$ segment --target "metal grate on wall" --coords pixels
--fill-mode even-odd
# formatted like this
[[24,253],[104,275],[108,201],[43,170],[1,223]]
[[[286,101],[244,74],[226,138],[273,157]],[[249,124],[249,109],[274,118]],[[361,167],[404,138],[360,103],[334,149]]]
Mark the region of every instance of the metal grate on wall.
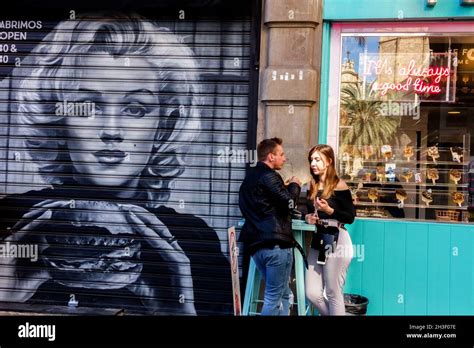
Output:
[[219,1],[202,1],[202,6],[167,6],[126,9],[112,12],[88,7],[86,11],[56,8],[0,19],[0,254],[0,301],[40,305],[45,307],[76,305],[98,309],[122,308],[131,313],[192,315],[232,313],[232,291],[227,243],[227,227],[235,225],[239,215],[237,194],[248,163],[255,159],[247,149],[249,126],[249,95],[251,88],[251,42],[254,38],[250,0],[239,4],[236,12]]

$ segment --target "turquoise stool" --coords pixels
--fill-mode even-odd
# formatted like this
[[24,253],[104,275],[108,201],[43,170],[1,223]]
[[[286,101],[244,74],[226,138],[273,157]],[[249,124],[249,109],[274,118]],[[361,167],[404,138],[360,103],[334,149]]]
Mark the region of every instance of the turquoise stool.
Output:
[[[242,315],[257,315],[257,305],[263,301],[258,298],[260,291],[262,277],[258,271],[252,258],[250,262],[246,287]],[[310,307],[306,305],[305,290],[304,280],[305,274],[305,267],[303,258],[299,251],[295,249],[294,254],[294,263],[296,282],[296,295],[298,310],[298,315],[305,316],[310,311]],[[295,239],[304,249],[304,235],[306,231],[315,231],[315,225],[310,225],[301,220],[293,220],[292,228]],[[238,226],[241,226],[240,221]]]

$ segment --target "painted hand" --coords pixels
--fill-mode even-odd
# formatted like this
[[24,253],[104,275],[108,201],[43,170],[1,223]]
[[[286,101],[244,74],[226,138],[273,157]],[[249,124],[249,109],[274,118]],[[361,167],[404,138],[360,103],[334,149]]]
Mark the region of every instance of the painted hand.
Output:
[[[35,250],[37,254],[35,258],[23,259],[16,257],[0,257],[0,301],[13,302],[25,302],[33,296],[38,288],[51,277],[47,270],[36,263],[41,261],[39,257],[48,246],[48,244],[44,235],[44,231],[38,232],[40,226],[50,219],[52,215],[52,209],[59,208],[65,208],[69,205],[69,201],[63,201],[45,200],[35,205],[15,224],[11,230],[11,234],[2,241],[2,243],[21,244],[28,244],[29,250]],[[17,267],[20,259],[25,266],[22,272],[18,272]]]
[[122,204],[120,207],[126,214],[127,219],[133,227],[137,234],[143,237],[150,246],[158,251],[163,260],[168,262],[168,266],[174,278],[172,284],[178,288],[179,295],[179,299],[176,299],[183,307],[181,314],[188,314],[195,315],[193,284],[190,261],[180,246],[178,242],[171,234],[168,228],[153,214],[144,208],[135,205],[127,204]]

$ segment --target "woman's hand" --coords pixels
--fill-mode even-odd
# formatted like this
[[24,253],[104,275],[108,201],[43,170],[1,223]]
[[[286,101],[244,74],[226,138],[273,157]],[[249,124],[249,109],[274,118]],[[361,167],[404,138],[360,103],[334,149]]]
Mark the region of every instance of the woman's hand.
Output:
[[305,219],[306,223],[311,224],[316,224],[318,219],[316,215],[314,214],[306,214]]
[[[2,243],[21,244],[30,244],[29,249],[36,247],[35,251],[39,254],[34,259],[30,259],[31,265],[20,272],[17,270],[19,257],[0,257],[0,301],[13,302],[25,302],[33,296],[38,288],[45,282],[51,278],[49,272],[40,265],[40,267],[34,267],[33,263],[38,261],[42,252],[49,246],[44,236],[35,231],[40,225],[51,218],[53,208],[63,208],[69,206],[69,201],[60,201],[46,200],[33,206],[13,227],[10,235],[3,240]],[[27,238],[34,234],[33,238]]]
[[179,289],[179,297],[175,300],[182,304],[183,308],[182,314],[190,314],[195,315],[193,284],[190,261],[176,240],[171,234],[168,228],[153,214],[144,208],[130,204],[121,204],[120,207],[125,213],[127,219],[139,235],[145,238],[149,245],[158,251],[163,259],[168,262],[168,266],[174,278],[173,282]]
[[319,210],[322,211],[328,215],[332,215],[334,213],[334,209],[330,207],[328,203],[325,199],[321,199],[318,197],[317,196],[314,204],[315,208],[315,210]]

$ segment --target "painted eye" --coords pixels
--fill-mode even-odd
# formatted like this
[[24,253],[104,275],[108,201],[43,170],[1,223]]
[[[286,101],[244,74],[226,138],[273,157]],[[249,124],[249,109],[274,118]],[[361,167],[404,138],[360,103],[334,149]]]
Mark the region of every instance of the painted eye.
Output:
[[125,113],[126,114],[133,117],[142,117],[146,114],[148,113],[146,108],[141,106],[136,105],[133,105],[129,106],[124,109]]

